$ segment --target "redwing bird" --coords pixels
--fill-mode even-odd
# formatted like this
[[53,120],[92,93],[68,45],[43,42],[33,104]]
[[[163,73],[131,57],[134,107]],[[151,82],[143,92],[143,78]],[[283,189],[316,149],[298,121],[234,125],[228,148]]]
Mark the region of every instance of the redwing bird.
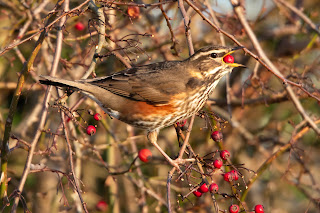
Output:
[[103,110],[111,116],[133,126],[148,130],[148,139],[161,153],[171,164],[177,167],[179,163],[171,159],[160,147],[157,143],[157,136],[160,129],[192,116],[200,110],[206,102],[210,94],[223,76],[232,71],[234,67],[243,66],[234,62],[227,63],[224,59],[236,50],[243,47],[230,48],[221,46],[209,46],[201,49],[188,58],[182,61],[165,61],[131,68],[123,70],[112,75],[92,79],[70,80],[47,76],[40,76],[44,79],[39,83],[61,87],[67,87],[71,89],[80,91],[98,103]]

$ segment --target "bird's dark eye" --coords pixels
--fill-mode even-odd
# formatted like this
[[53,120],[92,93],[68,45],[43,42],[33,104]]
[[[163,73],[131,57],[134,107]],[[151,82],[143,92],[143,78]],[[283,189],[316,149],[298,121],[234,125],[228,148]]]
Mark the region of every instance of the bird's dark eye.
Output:
[[215,58],[219,57],[218,56],[217,53],[212,53],[211,52],[210,57]]

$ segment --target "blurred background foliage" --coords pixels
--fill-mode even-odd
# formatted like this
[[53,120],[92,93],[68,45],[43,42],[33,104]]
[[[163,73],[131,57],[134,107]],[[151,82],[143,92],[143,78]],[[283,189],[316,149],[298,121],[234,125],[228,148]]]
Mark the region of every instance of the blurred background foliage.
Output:
[[[287,144],[292,142],[292,147],[274,158],[253,184],[244,200],[247,210],[252,210],[257,203],[263,204],[266,212],[280,213],[293,212],[319,212],[320,189],[319,185],[320,137],[304,121],[283,87],[283,82],[248,55],[239,51],[233,55],[237,63],[245,64],[247,68],[235,69],[229,78],[230,86],[226,90],[226,79],[220,82],[204,109],[210,119],[197,117],[191,133],[190,143],[196,153],[202,157],[224,147],[231,153],[231,162],[235,165],[243,164],[246,169],[240,170],[244,178],[239,183],[238,189],[245,190],[246,184],[271,155]],[[73,113],[74,117],[68,122],[71,138],[76,174],[89,212],[166,212],[166,185],[168,172],[171,168],[147,140],[144,131],[132,128],[106,115],[91,99],[83,99],[81,94],[75,93],[67,99],[66,106],[70,108],[80,102]],[[189,56],[183,20],[176,0],[163,4],[163,14],[157,1],[105,1],[95,1],[96,6],[104,8],[107,45],[101,51],[95,71],[97,76],[108,75],[126,68],[125,64],[139,65],[166,60],[183,60]],[[319,98],[320,80],[320,36],[296,14],[277,1],[264,1],[246,0],[244,4],[250,25],[267,55],[287,79],[300,84],[318,99],[310,97],[298,87],[293,88],[306,113],[319,124],[320,106]],[[67,146],[62,128],[59,108],[53,106],[58,96],[54,88],[45,125],[35,151],[32,164],[51,169],[46,171],[31,170],[22,193],[26,206],[19,205],[18,212],[23,212],[27,208],[33,212],[82,212],[78,196],[69,180],[70,170]],[[19,1],[0,1],[0,134],[2,139],[11,102],[23,64],[31,55],[39,36],[35,34],[41,30],[49,15],[55,10],[56,0],[33,0]],[[28,146],[36,133],[46,88],[38,83],[39,75],[48,75],[53,61],[57,36],[57,27],[51,27],[28,75],[14,117],[9,145],[10,151],[8,162],[8,193],[10,204],[19,183],[26,161]],[[95,13],[86,5],[67,15],[62,29],[63,41],[57,76],[68,79],[80,79],[90,66],[98,40],[98,22]],[[255,53],[255,49],[235,14],[229,1],[203,0],[193,2],[210,21],[214,12],[222,29],[232,35],[248,49]],[[181,181],[176,174],[172,182],[171,201],[175,212],[213,212],[214,205],[209,195],[198,198],[191,194],[182,202],[180,196],[190,193],[190,183],[194,186],[201,182],[201,176],[196,171],[189,180]],[[187,14],[190,18],[190,31],[195,50],[210,44],[221,45],[220,35],[185,3]],[[320,22],[320,5],[318,0],[297,0],[288,2],[300,10],[318,26]],[[159,143],[170,156],[176,156],[179,150],[175,128],[169,127],[160,132]],[[138,149],[149,148],[155,157],[150,163],[135,162],[132,170],[115,176],[109,173],[125,171],[137,156]],[[222,175],[218,173],[208,178],[219,185],[219,192],[232,194],[230,184],[224,181]],[[238,200],[217,195],[216,199],[221,210],[225,210]],[[214,129],[223,132],[223,141],[217,144],[209,137]],[[88,124],[95,125],[98,132],[93,136],[87,136],[85,129]],[[69,9],[79,6],[83,1],[74,0],[69,3]],[[96,121],[88,110],[102,115],[102,121]],[[11,205],[4,207],[1,202],[1,211],[10,212]],[[225,37],[227,46],[237,46],[234,42]],[[230,104],[226,100],[226,95],[230,95]],[[144,7],[136,7],[141,4],[151,4]],[[295,140],[297,133],[302,136]],[[58,9],[58,17],[63,13]]]

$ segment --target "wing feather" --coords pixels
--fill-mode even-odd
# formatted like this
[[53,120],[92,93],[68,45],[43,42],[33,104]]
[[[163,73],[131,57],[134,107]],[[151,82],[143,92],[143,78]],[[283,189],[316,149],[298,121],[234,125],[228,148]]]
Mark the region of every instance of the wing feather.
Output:
[[162,62],[143,66],[139,67],[135,67],[121,71],[110,76],[106,77],[99,78],[87,80],[84,82],[96,85],[105,89],[115,94],[131,99],[139,101],[144,101],[154,105],[160,105],[165,104],[169,102],[172,95],[185,91],[187,79],[185,79],[176,72],[178,70],[179,63],[170,61],[172,62]]

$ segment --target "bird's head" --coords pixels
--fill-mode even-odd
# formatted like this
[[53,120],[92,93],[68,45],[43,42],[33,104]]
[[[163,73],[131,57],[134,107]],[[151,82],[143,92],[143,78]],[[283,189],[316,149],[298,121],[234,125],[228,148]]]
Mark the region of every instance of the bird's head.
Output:
[[234,47],[232,48],[220,46],[210,46],[199,49],[197,52],[187,59],[194,69],[195,75],[210,76],[214,76],[219,79],[229,72],[231,72],[233,68],[238,67],[245,67],[242,65],[234,62],[234,58],[230,55],[237,50],[244,48],[242,47]]

